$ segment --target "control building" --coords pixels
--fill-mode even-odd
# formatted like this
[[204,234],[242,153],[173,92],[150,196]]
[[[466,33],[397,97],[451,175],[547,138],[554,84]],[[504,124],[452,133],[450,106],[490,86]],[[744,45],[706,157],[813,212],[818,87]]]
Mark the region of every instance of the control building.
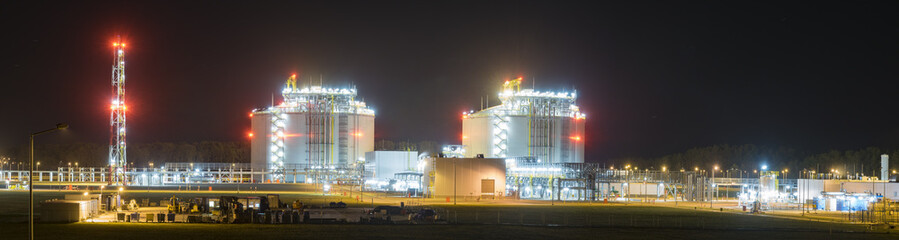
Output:
[[504,82],[503,91],[499,93],[500,105],[489,107],[480,111],[463,112],[463,133],[462,140],[466,157],[475,157],[482,154],[485,158],[527,158],[539,163],[584,163],[584,138],[585,116],[575,104],[576,93],[556,92],[542,92],[531,89],[520,89],[521,78]]
[[296,75],[292,75],[282,92],[283,103],[264,109],[256,109],[250,115],[252,119],[251,146],[251,164],[253,169],[263,169],[273,174],[264,178],[273,181],[284,181],[286,171],[294,174],[301,172],[308,175],[297,177],[304,182],[321,182],[337,180],[335,174],[343,169],[355,169],[357,164],[364,160],[365,153],[374,150],[374,111],[363,102],[356,100],[357,89],[324,88],[320,86],[313,86],[300,89],[296,87]]

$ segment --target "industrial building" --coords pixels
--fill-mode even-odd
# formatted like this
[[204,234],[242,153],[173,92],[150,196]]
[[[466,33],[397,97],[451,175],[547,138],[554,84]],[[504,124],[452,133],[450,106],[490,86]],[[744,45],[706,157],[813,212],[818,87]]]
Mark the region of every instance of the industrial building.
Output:
[[798,179],[798,189],[796,193],[800,200],[808,200],[818,198],[832,193],[839,192],[847,194],[854,194],[863,193],[877,196],[881,196],[891,201],[899,201],[899,182],[891,182],[884,180],[875,180],[871,179],[857,180],[833,179]]
[[364,160],[364,154],[374,149],[374,111],[362,101],[357,100],[357,91],[354,87],[349,89],[314,86],[298,88],[295,74],[288,79],[286,87],[282,91],[283,101],[279,104],[263,109],[255,109],[250,115],[252,119],[251,146],[251,164],[253,169],[264,169],[272,174],[264,178],[274,182],[285,181],[285,171],[303,172],[309,175],[299,177],[302,182],[321,182],[338,180],[340,173],[346,174],[356,168],[358,163]]
[[577,92],[542,92],[531,89],[521,89],[521,77],[503,83],[503,91],[499,93],[500,105],[490,107],[476,112],[470,111],[462,114],[463,129],[462,144],[465,148],[464,152],[466,157],[482,156],[488,158],[526,157],[534,159],[540,163],[584,163],[584,139],[585,115],[575,103],[577,96]]
[[370,190],[381,191],[406,191],[412,189],[416,191],[420,189],[421,173],[422,170],[417,151],[372,151],[365,153],[365,162],[363,171],[363,175],[365,179],[365,188]]
[[425,174],[423,181],[426,187],[426,193],[433,197],[492,198],[505,195],[506,177],[506,164],[504,159],[496,158],[426,158],[422,164]]

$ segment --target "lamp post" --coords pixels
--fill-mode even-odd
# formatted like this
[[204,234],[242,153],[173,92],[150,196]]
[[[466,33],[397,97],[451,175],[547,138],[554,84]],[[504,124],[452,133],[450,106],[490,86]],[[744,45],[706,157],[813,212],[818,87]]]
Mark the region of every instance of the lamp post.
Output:
[[715,166],[714,167],[712,173],[712,182],[711,180],[712,185],[712,189],[711,189],[714,195],[713,198],[710,198],[710,208],[712,208],[713,203],[715,199],[716,197],[717,199],[717,192],[716,190],[717,188],[715,184],[715,174],[718,170],[719,169],[717,165]]
[[630,174],[630,167],[632,167],[628,164],[625,168],[625,185],[627,185],[627,189],[626,193],[625,204],[626,206],[629,202],[630,194],[630,187],[629,182]]
[[121,207],[123,199],[122,197],[122,193],[124,190],[124,188],[123,187],[119,187],[118,190],[116,202],[116,212],[121,211]]
[[41,134],[51,132],[56,130],[65,129],[69,126],[64,123],[58,123],[55,128],[45,130],[30,134],[30,157],[29,166],[28,183],[27,181],[29,192],[29,239],[32,240],[34,239],[34,228],[33,230],[34,222],[33,213],[34,208],[33,203],[33,189],[34,185],[32,182],[33,178],[32,177],[34,169],[34,137]]

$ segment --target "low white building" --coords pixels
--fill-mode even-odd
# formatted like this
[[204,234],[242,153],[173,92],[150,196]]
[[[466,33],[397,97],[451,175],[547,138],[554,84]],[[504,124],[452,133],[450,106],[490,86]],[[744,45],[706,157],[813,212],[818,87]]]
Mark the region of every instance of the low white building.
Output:
[[371,151],[365,153],[365,178],[383,180],[392,179],[396,173],[412,171],[421,171],[418,168],[419,160],[417,151]]
[[824,192],[864,193],[878,195],[882,195],[890,201],[899,201],[899,182],[894,182],[871,180],[851,180],[829,179],[798,179],[797,186],[798,191],[796,193],[799,199],[803,201],[822,196]]
[[417,151],[372,151],[365,153],[365,161],[364,170],[365,184],[367,189],[382,191],[404,191],[412,189],[420,189],[421,170],[419,157]]

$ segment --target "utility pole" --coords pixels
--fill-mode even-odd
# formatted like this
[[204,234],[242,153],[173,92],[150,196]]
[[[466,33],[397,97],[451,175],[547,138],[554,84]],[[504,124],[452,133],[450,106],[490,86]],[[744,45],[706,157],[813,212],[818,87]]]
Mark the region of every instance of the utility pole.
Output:
[[716,192],[717,187],[715,184],[715,174],[718,170],[718,165],[714,166],[712,173],[711,189],[710,189],[713,194],[714,194],[713,198],[710,198],[710,208],[712,208],[713,203],[715,199],[716,197],[717,199],[717,190]]
[[26,181],[29,191],[29,239],[32,240],[34,239],[34,220],[33,213],[34,208],[33,191],[34,185],[33,181],[34,159],[34,137],[41,134],[51,132],[56,130],[65,129],[69,126],[64,123],[60,123],[56,125],[56,128],[49,129],[34,133],[30,134],[30,153],[29,170],[28,177]]

